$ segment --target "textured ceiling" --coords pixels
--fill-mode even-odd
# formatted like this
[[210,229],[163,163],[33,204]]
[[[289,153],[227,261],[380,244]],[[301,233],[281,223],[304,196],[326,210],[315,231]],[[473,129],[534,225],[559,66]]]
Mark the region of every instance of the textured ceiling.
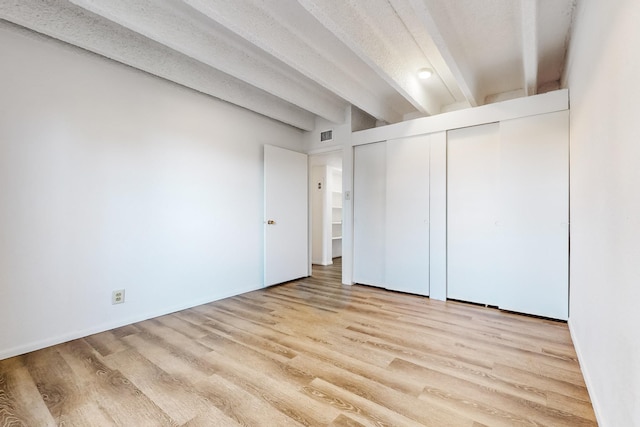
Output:
[[[343,122],[347,106],[353,105],[381,122],[391,123],[520,96],[525,96],[557,88],[564,65],[575,0],[177,0],[0,0],[0,18],[61,40],[264,115],[304,130],[312,130],[317,116],[336,123]],[[420,81],[416,76],[417,69],[429,67],[436,72],[430,80]]]

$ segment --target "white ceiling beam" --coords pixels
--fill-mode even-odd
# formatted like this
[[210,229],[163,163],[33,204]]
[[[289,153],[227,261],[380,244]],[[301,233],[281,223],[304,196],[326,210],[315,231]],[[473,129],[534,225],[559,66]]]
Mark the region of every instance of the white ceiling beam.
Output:
[[0,18],[82,48],[206,94],[210,95],[282,122],[306,131],[313,130],[315,125],[314,115],[263,91],[258,90],[237,79],[176,52],[125,28],[107,21],[63,0],[50,0],[45,2],[37,0],[24,0],[18,1],[0,0]]
[[521,15],[522,37],[522,55],[524,80],[523,85],[526,97],[537,94],[538,80],[538,41],[537,26],[538,22],[537,13],[538,7],[537,0],[521,0]]
[[[311,42],[307,42],[308,34],[305,34],[306,29],[302,28],[300,33],[285,25],[288,4],[280,1],[270,5],[270,11],[264,9],[265,5],[260,2],[241,1],[237,2],[222,0],[184,0],[182,1],[200,12],[258,47],[347,101],[380,120],[392,123],[402,120],[401,114],[391,108],[385,100],[375,95],[362,85],[357,77],[346,74],[340,66],[334,63],[332,58],[315,49]],[[277,12],[273,10],[276,6],[284,9],[283,19],[278,18]]]
[[467,101],[474,107],[480,105],[478,101],[481,97],[479,88],[476,83],[472,69],[464,63],[464,56],[457,48],[458,44],[451,33],[446,28],[442,28],[435,22],[427,0],[407,0],[411,3],[416,15],[421,21],[450,71]]
[[[343,0],[297,0],[305,9],[334,34],[362,60],[421,113],[431,115],[440,113],[441,106],[434,97],[429,94],[425,86],[416,76],[418,69],[432,66],[409,34],[401,21],[395,17],[386,0],[381,1],[363,0],[347,2]],[[401,42],[393,46],[387,41],[389,37],[399,38],[404,36]],[[378,31],[385,26],[390,32]]]
[[[340,99],[331,95],[324,89],[303,77],[281,63],[263,55],[255,54],[246,44],[232,38],[230,34],[215,30],[215,25],[205,25],[180,11],[181,4],[164,0],[111,0],[107,2],[99,0],[69,0],[75,4],[130,29],[172,49],[272,94],[301,108],[333,122],[340,123],[344,120],[344,113],[347,103]],[[192,15],[196,13],[191,9]]]

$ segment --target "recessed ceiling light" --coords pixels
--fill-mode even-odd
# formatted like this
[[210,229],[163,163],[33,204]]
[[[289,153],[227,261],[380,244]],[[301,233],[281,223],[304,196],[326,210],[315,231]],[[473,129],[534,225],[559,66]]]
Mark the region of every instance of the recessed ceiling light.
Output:
[[433,73],[433,70],[429,68],[422,68],[418,70],[418,74],[417,74],[420,79],[425,80],[431,77]]

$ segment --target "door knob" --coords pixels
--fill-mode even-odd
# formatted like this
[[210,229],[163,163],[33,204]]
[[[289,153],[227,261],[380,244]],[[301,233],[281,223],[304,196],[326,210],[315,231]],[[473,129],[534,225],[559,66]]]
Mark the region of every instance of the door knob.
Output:
[[274,225],[277,223],[273,220],[268,220],[267,223],[269,225]]

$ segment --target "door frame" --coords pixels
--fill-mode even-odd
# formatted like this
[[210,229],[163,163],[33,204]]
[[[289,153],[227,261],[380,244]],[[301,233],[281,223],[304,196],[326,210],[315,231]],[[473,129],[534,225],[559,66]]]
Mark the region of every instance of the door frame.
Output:
[[[340,167],[343,172],[343,182],[342,186],[344,194],[345,187],[344,182],[344,154],[345,148],[341,147],[333,147],[322,151],[315,151],[308,153],[308,179],[309,183],[308,212],[308,244],[308,261],[309,277],[312,273],[312,258],[313,232],[312,228],[313,220],[313,215],[312,196],[314,183],[312,177],[312,170],[313,166],[322,166],[320,165],[336,166],[328,163],[316,163],[313,161],[323,157],[327,157],[337,159],[339,156]],[[344,255],[344,221],[345,213],[343,209],[343,223],[342,225],[343,229],[342,252]]]

